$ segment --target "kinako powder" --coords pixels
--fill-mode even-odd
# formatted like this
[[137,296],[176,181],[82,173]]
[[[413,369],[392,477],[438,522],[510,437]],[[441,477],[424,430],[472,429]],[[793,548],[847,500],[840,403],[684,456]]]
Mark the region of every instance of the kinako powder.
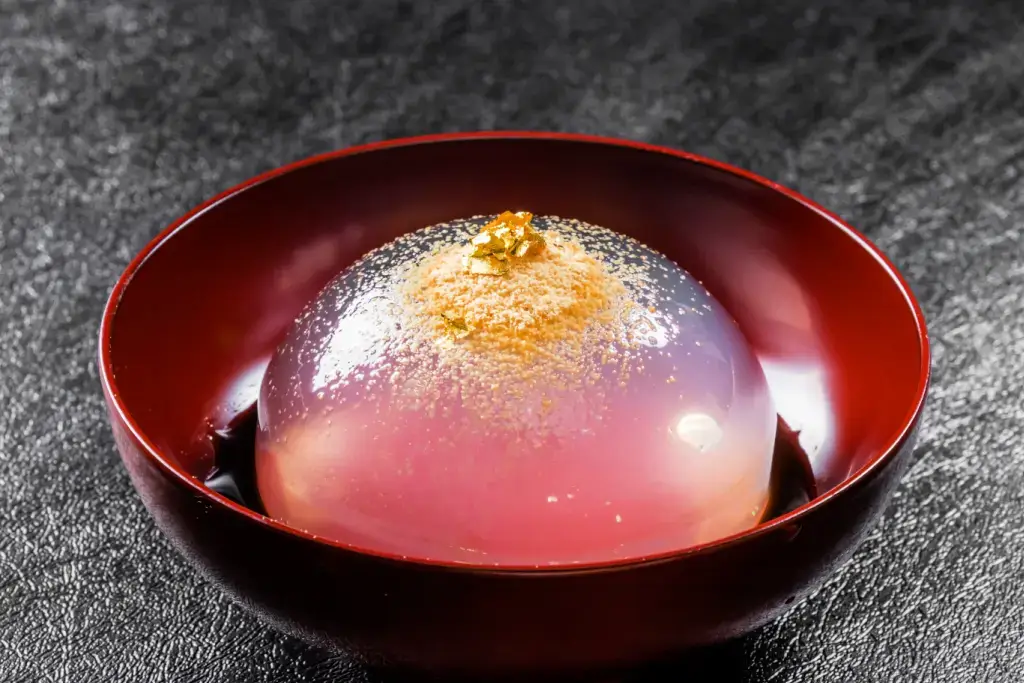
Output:
[[610,322],[614,300],[626,298],[626,288],[602,263],[585,252],[582,247],[553,233],[542,235],[532,229],[531,214],[505,212],[483,227],[469,245],[445,249],[429,257],[411,272],[406,285],[408,299],[436,334],[467,340],[480,352],[515,352],[527,360],[531,354],[542,353],[556,343],[579,337],[590,322]]
[[[541,409],[551,409],[551,396],[595,386],[609,367],[616,375],[613,381],[624,386],[632,369],[628,363],[631,344],[628,317],[635,306],[623,281],[605,264],[572,239],[555,231],[537,232],[529,212],[504,212],[485,225],[467,244],[451,244],[435,249],[410,269],[401,287],[409,332],[431,343],[441,365],[456,375],[462,387],[463,403],[472,402],[479,411],[503,413],[510,397],[541,396]],[[480,396],[480,389],[495,393],[491,400]]]

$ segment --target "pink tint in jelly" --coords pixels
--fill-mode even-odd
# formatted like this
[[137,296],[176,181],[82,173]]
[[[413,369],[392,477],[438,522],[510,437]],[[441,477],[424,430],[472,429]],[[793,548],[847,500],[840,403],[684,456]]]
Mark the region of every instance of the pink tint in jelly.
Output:
[[[577,385],[552,376],[551,383],[503,378],[489,393],[478,393],[458,369],[443,371],[446,345],[415,344],[399,289],[411,266],[437,246],[462,243],[487,221],[483,218],[460,221],[415,232],[367,255],[333,280],[303,312],[270,362],[259,396],[256,459],[257,487],[267,514],[290,525],[366,551],[416,560],[510,567],[547,567],[623,561],[679,550],[746,530],[760,522],[768,502],[776,417],[760,365],[730,316],[697,281],[667,258],[625,236],[593,226],[551,217],[533,219],[537,228],[572,239],[618,274],[641,317],[621,318],[622,335],[635,341],[611,351],[616,360]],[[604,359],[611,345],[605,337],[593,337],[584,352]],[[489,409],[497,402],[503,409],[499,416]]]

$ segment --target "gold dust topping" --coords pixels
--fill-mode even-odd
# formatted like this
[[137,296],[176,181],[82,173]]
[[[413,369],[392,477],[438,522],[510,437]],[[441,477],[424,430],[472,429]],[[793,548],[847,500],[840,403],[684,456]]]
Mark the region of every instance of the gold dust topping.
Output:
[[530,212],[504,213],[487,223],[466,245],[450,245],[430,254],[409,272],[404,287],[407,310],[414,316],[413,327],[435,339],[455,340],[462,347],[457,364],[464,367],[470,355],[475,363],[486,361],[495,373],[514,365],[521,368],[515,372],[550,371],[555,365],[572,375],[583,373],[585,348],[608,348],[620,339],[622,312],[631,305],[623,282],[600,260],[587,252],[579,243],[554,231],[543,234],[534,228]]
[[[364,302],[366,315],[379,318],[379,363],[359,382],[385,382],[388,388],[380,394],[359,394],[394,406],[452,420],[452,429],[488,427],[508,434],[512,451],[525,439],[535,444],[600,419],[609,405],[608,396],[643,371],[648,336],[632,334],[640,316],[646,318],[658,287],[650,250],[627,237],[576,220],[509,212],[497,216],[475,217],[424,228],[366,255],[362,270],[375,276],[338,284],[341,303]],[[473,270],[474,258],[502,262],[502,270]]]
[[485,225],[478,234],[470,240],[470,249],[463,258],[463,269],[472,274],[499,276],[508,274],[515,261],[530,258],[542,252],[546,246],[545,238],[532,226],[532,214],[524,211],[514,213],[507,211]]
[[505,212],[476,229],[467,243],[464,232],[438,242],[405,272],[398,284],[407,352],[400,358],[399,386],[393,400],[414,400],[417,409],[430,411],[454,401],[484,420],[526,429],[538,439],[551,432],[555,421],[571,421],[570,415],[595,415],[603,410],[605,386],[621,386],[634,370],[634,344],[624,327],[637,308],[625,283],[631,272],[607,246],[590,254],[581,244],[589,237],[594,244],[614,234],[595,227],[591,236],[584,225],[550,216],[541,219],[546,230],[537,229],[529,212]]

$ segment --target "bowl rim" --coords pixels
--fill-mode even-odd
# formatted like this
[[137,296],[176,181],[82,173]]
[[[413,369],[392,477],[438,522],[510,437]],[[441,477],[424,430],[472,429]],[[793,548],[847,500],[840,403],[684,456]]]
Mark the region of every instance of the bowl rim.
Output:
[[[268,529],[311,542],[388,561],[447,570],[487,574],[564,574],[619,570],[716,552],[739,543],[744,543],[800,521],[849,490],[864,484],[896,456],[919,422],[931,378],[930,344],[924,314],[905,279],[885,254],[866,237],[836,215],[797,192],[739,167],[673,148],[633,140],[583,134],[536,131],[501,130],[448,133],[397,138],[356,145],[304,158],[261,173],[217,194],[179,217],[146,243],[119,276],[104,307],[99,333],[98,363],[102,387],[115,416],[142,448],[143,455],[166,475],[195,494]],[[348,156],[417,145],[497,139],[570,142],[622,148],[664,155],[718,170],[773,191],[820,215],[854,241],[875,260],[899,290],[913,316],[919,344],[920,361],[919,378],[913,401],[896,430],[866,463],[835,486],[793,510],[750,529],[698,545],[639,558],[615,559],[569,565],[490,565],[421,558],[411,558],[324,538],[255,512],[208,488],[163,454],[136,423],[119,393],[113,370],[112,347],[112,327],[123,294],[136,273],[163,244],[205,212],[248,189],[293,171]]]

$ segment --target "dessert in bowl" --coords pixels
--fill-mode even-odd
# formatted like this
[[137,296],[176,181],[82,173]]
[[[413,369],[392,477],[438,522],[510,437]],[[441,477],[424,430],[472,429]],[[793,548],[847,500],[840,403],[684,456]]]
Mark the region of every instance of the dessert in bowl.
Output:
[[563,672],[626,666],[737,635],[764,623],[815,586],[848,555],[887,499],[911,450],[928,380],[928,342],[920,309],[894,267],[863,237],[809,201],[747,173],[682,153],[633,143],[563,135],[498,133],[399,140],[325,155],[267,174],[216,198],[177,222],[142,252],[115,287],[101,329],[101,366],[117,442],[136,487],[158,523],[207,576],[281,629],[391,665],[472,675]]

